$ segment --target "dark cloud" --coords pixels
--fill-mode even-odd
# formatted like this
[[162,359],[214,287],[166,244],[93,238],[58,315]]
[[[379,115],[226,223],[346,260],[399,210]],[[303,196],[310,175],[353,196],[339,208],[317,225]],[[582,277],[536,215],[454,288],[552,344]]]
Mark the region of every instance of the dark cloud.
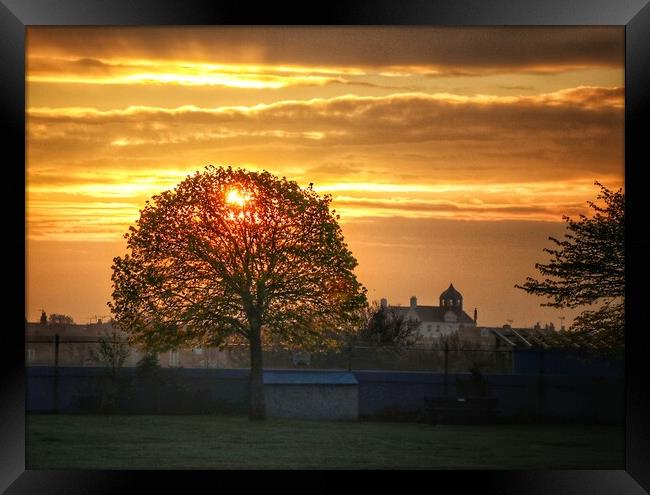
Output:
[[472,73],[477,70],[494,68],[509,69],[519,68],[538,69],[558,67],[595,66],[624,67],[624,27],[530,27],[522,28],[500,27],[435,28],[431,27],[185,27],[130,27],[108,28],[82,27],[28,27],[28,52],[30,56],[72,56],[80,58],[137,58],[205,61],[215,63],[244,63],[291,64],[309,66],[373,66],[377,67],[412,66],[440,67],[450,74]]
[[362,198],[353,200],[342,200],[335,197],[334,202],[337,207],[362,207],[375,209],[408,212],[437,213],[443,212],[466,213],[470,214],[474,217],[478,215],[490,216],[496,213],[510,216],[543,215],[554,216],[560,220],[561,214],[578,214],[586,212],[586,205],[576,204],[560,204],[551,206],[541,205],[502,205],[486,204],[478,206],[449,202],[440,202],[436,203],[412,201],[407,202],[386,200],[371,200]]
[[227,107],[212,109],[185,107],[174,109],[139,107],[103,112],[92,110],[34,109],[28,113],[33,137],[60,141],[64,138],[79,139],[95,136],[122,136],[125,144],[179,144],[204,140],[237,142],[259,140],[298,140],[306,145],[341,144],[356,145],[386,143],[411,143],[433,141],[492,141],[499,136],[520,137],[528,136],[540,139],[579,140],[600,139],[622,130],[622,88],[578,88],[573,90],[531,97],[493,98],[471,98],[417,94],[402,94],[383,97],[339,97],[326,100],[292,101],[249,108]]
[[357,174],[364,171],[361,163],[351,164],[353,163],[335,162],[327,161],[317,166],[308,168],[308,174],[314,174],[318,176],[334,176],[342,178],[350,175]]
[[119,64],[110,64],[96,58],[87,57],[70,59],[51,57],[32,57],[27,60],[27,73],[31,75],[47,74],[56,73],[56,74],[81,73],[88,75],[107,75],[119,69],[129,68],[129,65]]
[[531,86],[511,85],[499,85],[498,88],[501,89],[509,90],[524,91],[534,91],[537,89]]
[[[160,62],[160,65],[137,61],[126,63],[111,61],[110,63],[94,58],[68,58],[45,56],[33,56],[28,59],[27,69],[28,79],[33,83],[44,82],[64,82],[68,84],[81,83],[133,85],[141,84],[154,85],[162,85],[166,84],[200,86],[235,86],[237,78],[268,84],[280,83],[292,86],[308,86],[337,85],[408,91],[414,90],[413,86],[397,86],[360,80],[358,73],[347,77],[334,74],[330,71],[304,67],[298,72],[279,67],[267,66],[241,68],[221,66],[215,68],[209,64],[194,65],[187,63]],[[189,65],[192,70],[187,74],[187,80],[174,80],[173,76],[179,71],[187,70]],[[172,78],[166,82],[155,78],[161,75]],[[218,79],[221,76],[235,78],[230,81]],[[253,89],[259,91],[259,87],[249,87]],[[211,82],[210,76],[216,76]]]

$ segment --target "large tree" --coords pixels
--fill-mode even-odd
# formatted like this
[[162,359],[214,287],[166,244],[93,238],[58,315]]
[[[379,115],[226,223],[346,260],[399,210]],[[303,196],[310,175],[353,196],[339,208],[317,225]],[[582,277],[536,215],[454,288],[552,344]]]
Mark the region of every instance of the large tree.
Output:
[[311,186],[303,189],[295,182],[264,172],[209,166],[205,170],[188,177],[173,189],[153,197],[140,212],[140,217],[125,236],[129,253],[114,259],[112,301],[109,305],[118,325],[130,334],[132,340],[159,351],[185,345],[209,347],[244,341],[249,343],[251,364],[250,383],[250,419],[265,418],[262,352],[263,344],[312,347],[358,323],[354,321],[366,301],[365,290],[353,273],[357,262],[345,243],[336,212],[330,208],[331,196],[318,196]]
[[538,279],[528,277],[524,284],[514,286],[529,293],[550,299],[544,306],[572,308],[591,305],[594,309],[584,310],[574,321],[571,328],[577,331],[600,334],[611,350],[621,349],[624,341],[624,291],[625,287],[624,224],[625,197],[622,190],[612,191],[596,181],[601,190],[597,197],[602,203],[588,202],[594,213],[590,218],[583,214],[576,220],[565,216],[567,231],[563,239],[549,238],[556,247],[543,249],[551,258],[547,264],[538,263],[534,265],[544,278]]

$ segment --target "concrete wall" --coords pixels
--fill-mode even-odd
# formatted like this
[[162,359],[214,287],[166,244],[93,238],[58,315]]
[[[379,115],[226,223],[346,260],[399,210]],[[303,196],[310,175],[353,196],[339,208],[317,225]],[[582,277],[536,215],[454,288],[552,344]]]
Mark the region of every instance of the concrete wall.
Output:
[[[223,413],[244,414],[247,408],[247,370],[185,369],[161,369],[155,377],[137,376],[133,369],[122,369],[116,380],[112,380],[106,370],[99,368],[59,368],[57,377],[52,367],[28,367],[27,372],[27,412],[118,412],[126,414],[190,414]],[[622,423],[624,416],[624,376],[550,375],[485,375],[488,395],[498,399],[501,416],[505,418],[520,419],[532,418],[562,421],[594,421]],[[417,419],[422,409],[425,397],[444,397],[444,375],[439,373],[417,372],[365,371],[353,373],[358,381],[358,413],[360,418]],[[468,393],[471,374],[449,374],[447,387],[449,397],[455,397]],[[274,409],[276,400],[296,405],[298,399],[289,392],[271,392],[269,398],[270,407]],[[353,400],[347,396],[342,403],[348,404]],[[315,407],[313,402],[303,407]]]
[[358,385],[330,385],[319,384],[315,385],[265,385],[265,394],[268,417],[279,417],[303,419],[336,420],[356,420],[359,416],[359,400]]

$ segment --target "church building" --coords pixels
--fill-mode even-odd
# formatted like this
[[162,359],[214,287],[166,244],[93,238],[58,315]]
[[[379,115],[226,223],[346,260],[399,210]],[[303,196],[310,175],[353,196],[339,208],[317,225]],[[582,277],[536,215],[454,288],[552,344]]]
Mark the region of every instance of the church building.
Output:
[[414,321],[419,323],[413,332],[418,337],[417,341],[423,343],[434,340],[442,336],[446,336],[457,332],[460,327],[476,327],[477,321],[477,311],[475,307],[473,320],[463,309],[463,298],[461,293],[451,284],[439,297],[439,306],[430,306],[418,305],[416,296],[411,297],[409,307],[395,306],[388,306],[388,302],[385,298],[381,300],[381,306],[392,310],[404,317],[404,321]]

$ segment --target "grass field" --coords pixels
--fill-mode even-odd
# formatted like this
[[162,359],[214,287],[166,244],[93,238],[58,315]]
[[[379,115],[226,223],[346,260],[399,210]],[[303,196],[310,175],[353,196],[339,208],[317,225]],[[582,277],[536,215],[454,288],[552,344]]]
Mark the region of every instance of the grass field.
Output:
[[137,416],[27,415],[27,467],[31,469],[290,469],[298,468],[317,469],[341,468],[432,469],[622,469],[624,460],[624,428],[601,426],[561,425],[435,426],[411,423],[351,422],[318,422],[287,420],[273,420],[252,423],[241,417],[197,416]]

